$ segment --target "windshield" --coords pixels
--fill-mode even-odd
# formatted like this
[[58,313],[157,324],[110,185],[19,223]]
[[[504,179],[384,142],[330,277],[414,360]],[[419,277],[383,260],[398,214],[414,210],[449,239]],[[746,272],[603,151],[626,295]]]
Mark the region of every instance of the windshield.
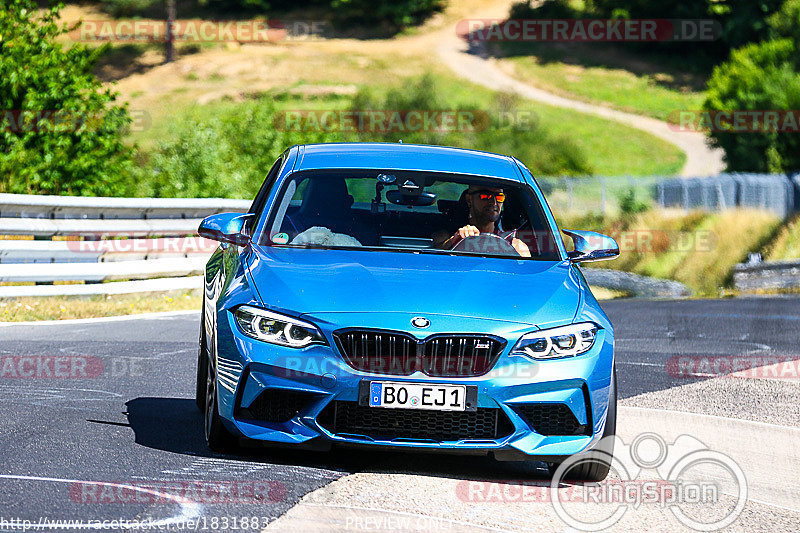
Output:
[[539,260],[560,260],[558,249],[541,205],[530,188],[508,180],[402,171],[317,171],[296,173],[287,179],[271,209],[261,240],[262,245],[276,246],[436,253]]

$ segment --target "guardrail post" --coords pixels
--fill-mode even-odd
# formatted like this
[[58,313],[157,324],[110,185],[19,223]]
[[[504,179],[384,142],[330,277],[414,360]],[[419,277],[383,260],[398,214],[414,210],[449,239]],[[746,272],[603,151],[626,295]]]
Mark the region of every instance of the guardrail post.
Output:
[[717,203],[721,211],[727,210],[727,205],[721,183],[717,177],[716,185],[717,199]]
[[688,184],[685,179],[682,182],[682,197],[684,210],[687,212],[689,211],[689,195]]
[[601,209],[603,214],[605,215],[607,211],[606,185],[606,180],[605,176],[600,178],[601,190]]
[[573,205],[573,192],[572,183],[570,179],[570,178],[565,177],[565,183],[568,195],[568,210],[572,211]]

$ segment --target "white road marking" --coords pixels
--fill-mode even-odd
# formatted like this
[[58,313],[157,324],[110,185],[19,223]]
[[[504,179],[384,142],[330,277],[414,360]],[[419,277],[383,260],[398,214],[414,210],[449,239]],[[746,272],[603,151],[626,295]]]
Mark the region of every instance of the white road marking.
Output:
[[[190,520],[197,520],[201,515],[202,506],[194,502],[186,502],[184,498],[150,489],[124,484],[110,482],[90,481],[72,479],[6,474],[0,474],[0,479],[8,479],[76,484],[75,483],[106,486],[137,491],[173,501],[180,506],[180,514],[160,520],[143,522],[151,528],[165,529],[168,525],[185,524]],[[102,524],[93,524],[87,523],[69,525],[71,529],[105,529]],[[63,529],[64,525],[41,525],[37,523],[37,527],[43,529]],[[57,522],[59,519],[50,519],[50,522]]]

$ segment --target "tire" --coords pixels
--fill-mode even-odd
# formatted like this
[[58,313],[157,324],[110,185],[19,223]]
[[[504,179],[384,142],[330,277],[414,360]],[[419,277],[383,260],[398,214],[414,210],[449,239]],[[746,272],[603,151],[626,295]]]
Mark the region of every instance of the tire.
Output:
[[196,378],[196,395],[195,399],[198,409],[203,413],[205,409],[206,383],[208,368],[207,370],[208,359],[205,340],[204,312],[201,319]]
[[224,426],[218,409],[217,386],[216,370],[211,357],[206,357],[206,380],[205,378],[206,387],[204,398],[204,431],[207,445],[213,451],[223,453],[229,453],[234,452],[237,448],[237,440]]
[[[600,444],[591,450],[601,457],[580,461],[566,471],[563,478],[568,480],[597,482],[602,481],[607,477],[610,470],[614,443],[613,438],[616,431],[617,387],[616,369],[614,368],[612,374],[611,390],[606,423]],[[549,474],[553,477],[561,462],[548,463]]]

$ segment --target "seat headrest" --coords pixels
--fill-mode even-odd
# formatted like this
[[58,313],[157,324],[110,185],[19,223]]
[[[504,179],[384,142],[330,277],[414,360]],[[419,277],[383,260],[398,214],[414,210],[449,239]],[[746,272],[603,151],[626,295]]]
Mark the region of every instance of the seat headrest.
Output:
[[354,202],[353,198],[348,192],[344,178],[332,177],[317,177],[309,179],[308,187],[305,192],[299,214],[326,217],[346,214]]

